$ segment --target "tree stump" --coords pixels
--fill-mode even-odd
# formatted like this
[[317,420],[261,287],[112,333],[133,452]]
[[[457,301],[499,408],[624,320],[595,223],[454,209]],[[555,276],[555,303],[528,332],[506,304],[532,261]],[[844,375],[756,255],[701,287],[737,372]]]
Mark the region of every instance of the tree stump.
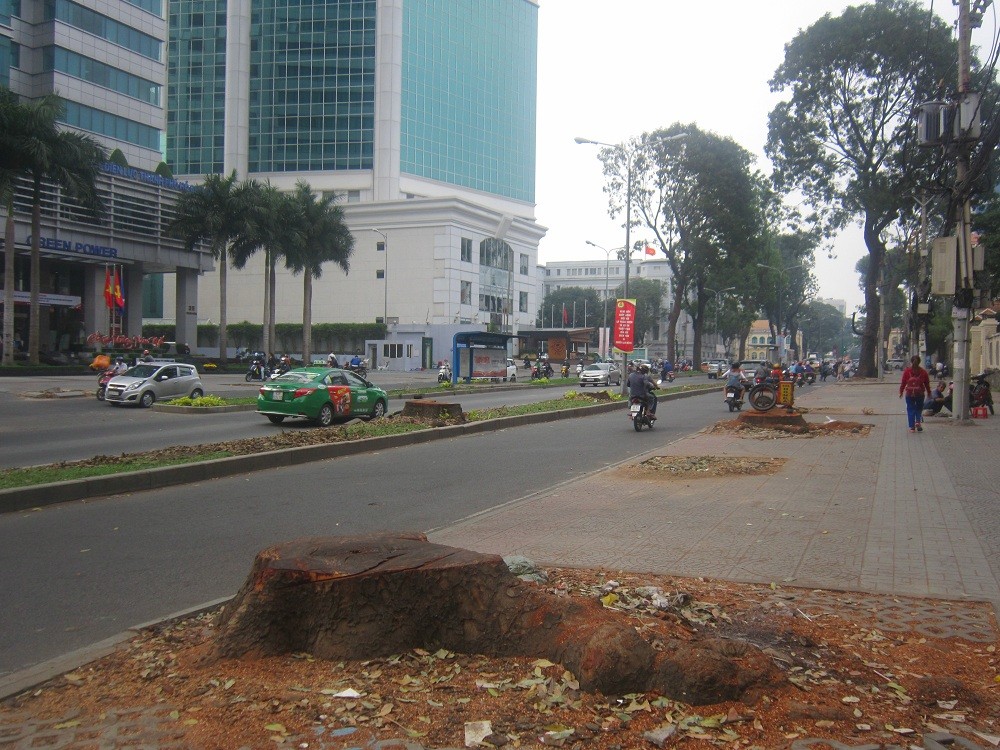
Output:
[[513,576],[501,557],[430,543],[422,533],[404,533],[347,537],[309,537],[277,545],[259,552],[244,586],[223,611],[213,654],[228,658],[307,652],[325,660],[364,659],[395,654],[418,648],[490,655],[548,658],[574,673],[583,689],[615,694],[655,690],[673,699],[698,704],[740,699],[777,683],[780,674],[767,657],[753,647],[710,639],[668,643],[662,651],[653,650],[620,615],[606,609],[597,601],[562,598]]
[[435,419],[465,422],[464,413],[459,403],[447,403],[432,399],[417,399],[405,401],[402,413],[403,417],[407,416],[426,419]]

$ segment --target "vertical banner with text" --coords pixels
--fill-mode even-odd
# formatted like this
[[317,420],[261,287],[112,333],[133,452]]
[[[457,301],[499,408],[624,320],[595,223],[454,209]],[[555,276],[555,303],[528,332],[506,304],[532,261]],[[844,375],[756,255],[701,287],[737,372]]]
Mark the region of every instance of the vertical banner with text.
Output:
[[615,307],[613,346],[622,352],[631,353],[634,348],[634,340],[636,305],[636,299],[617,299]]

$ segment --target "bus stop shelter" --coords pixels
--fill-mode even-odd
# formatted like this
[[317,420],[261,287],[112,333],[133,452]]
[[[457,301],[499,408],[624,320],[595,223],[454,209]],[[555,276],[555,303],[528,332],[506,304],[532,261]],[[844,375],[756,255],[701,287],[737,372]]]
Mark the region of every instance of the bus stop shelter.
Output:
[[513,339],[524,339],[522,335],[496,333],[477,331],[463,331],[455,334],[453,338],[452,363],[452,384],[457,383],[460,379],[468,382],[475,378],[505,378],[507,374],[508,344]]

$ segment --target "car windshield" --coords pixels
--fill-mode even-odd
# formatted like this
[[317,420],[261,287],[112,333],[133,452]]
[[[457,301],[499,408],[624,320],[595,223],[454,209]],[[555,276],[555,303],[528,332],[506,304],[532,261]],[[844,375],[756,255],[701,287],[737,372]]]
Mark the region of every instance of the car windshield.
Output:
[[609,368],[606,364],[601,363],[597,364],[593,364],[589,365],[584,369],[587,371],[602,371]]
[[142,378],[147,378],[152,376],[159,368],[160,366],[144,364],[142,365],[137,365],[126,371],[125,375],[129,377]]
[[274,379],[272,382],[279,383],[302,383],[311,381],[317,378],[317,374],[304,370],[292,370]]

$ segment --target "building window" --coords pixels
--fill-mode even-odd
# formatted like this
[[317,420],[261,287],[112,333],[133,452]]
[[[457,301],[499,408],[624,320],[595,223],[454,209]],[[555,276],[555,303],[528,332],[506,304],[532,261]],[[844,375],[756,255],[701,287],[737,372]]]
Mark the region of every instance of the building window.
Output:
[[523,292],[519,292],[519,312],[528,312],[528,292],[521,291]]
[[376,278],[379,279],[384,279],[385,277],[385,273],[384,269],[377,269],[376,272]]
[[379,252],[384,252],[385,250],[385,242],[383,241],[378,241],[376,244],[376,251]]
[[401,358],[403,355],[403,344],[399,343],[393,344],[383,344],[383,358]]
[[520,275],[528,275],[529,271],[529,258],[528,254],[521,253],[520,256],[520,270],[519,268]]
[[460,300],[461,304],[472,305],[472,281],[461,281],[461,298]]
[[472,261],[473,242],[471,238],[463,238],[461,240],[461,261],[471,263]]

